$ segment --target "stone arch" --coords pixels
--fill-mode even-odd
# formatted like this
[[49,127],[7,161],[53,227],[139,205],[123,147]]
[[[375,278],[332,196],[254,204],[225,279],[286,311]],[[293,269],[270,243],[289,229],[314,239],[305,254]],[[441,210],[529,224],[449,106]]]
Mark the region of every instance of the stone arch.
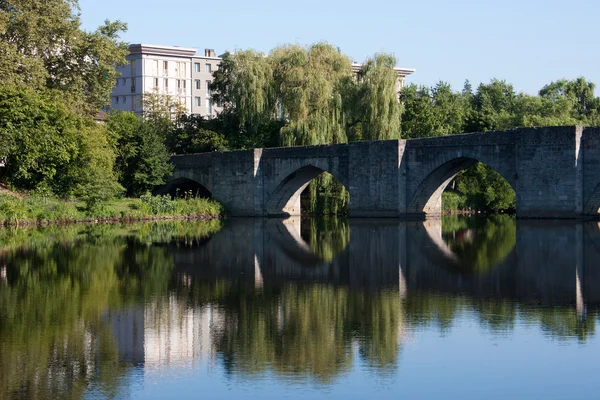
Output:
[[433,165],[435,166],[423,174],[424,178],[420,181],[408,202],[407,212],[413,214],[437,215],[441,214],[442,208],[442,194],[446,187],[458,173],[474,165],[479,161],[491,167],[503,177],[515,191],[517,177],[508,175],[506,171],[502,168],[498,168],[492,163],[488,163],[479,157],[460,155],[449,159],[443,159]]
[[300,196],[303,191],[313,179],[324,172],[331,173],[336,179],[344,184],[344,182],[339,180],[335,174],[311,164],[308,164],[296,169],[283,178],[270,195],[266,203],[266,213],[269,215],[280,215],[289,216],[300,215],[301,211],[300,200]]
[[190,177],[186,174],[182,174],[175,172],[166,184],[156,190],[156,194],[168,194],[174,197],[178,192],[186,192],[191,191],[192,195],[204,198],[212,198],[212,192],[209,186],[202,183],[197,179]]
[[583,211],[584,215],[593,216],[598,216],[600,213],[600,182],[594,189],[592,193],[588,198],[584,206]]

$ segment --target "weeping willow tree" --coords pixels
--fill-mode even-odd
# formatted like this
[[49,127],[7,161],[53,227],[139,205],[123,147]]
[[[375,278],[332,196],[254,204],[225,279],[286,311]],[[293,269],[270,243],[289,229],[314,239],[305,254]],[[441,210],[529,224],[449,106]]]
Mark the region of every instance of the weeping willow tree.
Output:
[[[400,113],[397,91],[397,75],[394,69],[395,57],[379,53],[365,63],[357,75],[353,72],[350,59],[341,53],[339,49],[327,43],[317,43],[311,46],[286,45],[273,49],[268,56],[251,50],[225,54],[219,69],[214,75],[213,87],[214,91],[213,100],[224,107],[223,118],[229,119],[238,130],[249,137],[243,146],[254,145],[267,146],[271,145],[292,146],[346,143],[349,139],[356,140],[394,139],[399,137]],[[345,187],[330,175],[322,174],[310,184],[305,193],[307,211],[323,214],[342,213],[347,209],[349,197]]]
[[398,139],[400,135],[400,126],[401,106],[398,100],[398,76],[395,70],[396,59],[391,55],[379,53],[364,63],[357,75],[357,100],[351,103],[358,108],[351,113],[360,123],[359,135],[353,140],[379,140]]
[[211,85],[213,92],[213,102],[222,106],[223,110],[219,118],[227,128],[225,134],[226,138],[234,148],[243,148],[262,147],[272,145],[277,141],[272,139],[274,128],[278,132],[279,127],[275,118],[275,94],[273,90],[273,73],[271,64],[265,54],[251,50],[244,50],[224,54],[218,70],[214,74],[214,79]]
[[272,51],[269,57],[273,70],[274,87],[278,102],[279,115],[286,123],[280,132],[281,144],[285,146],[326,144],[347,142],[342,103],[342,83],[352,77],[350,60],[337,49],[327,43],[318,43],[306,49],[296,45],[279,47]]

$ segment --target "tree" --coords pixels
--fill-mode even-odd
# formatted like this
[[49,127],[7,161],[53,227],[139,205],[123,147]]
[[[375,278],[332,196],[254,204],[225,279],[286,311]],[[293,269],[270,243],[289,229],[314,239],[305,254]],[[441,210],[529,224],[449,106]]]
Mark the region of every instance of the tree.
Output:
[[306,49],[296,45],[279,47],[272,51],[269,58],[272,65],[275,93],[277,99],[279,116],[285,123],[281,130],[280,143],[285,146],[300,145],[310,145],[332,143],[346,143],[347,139],[342,100],[342,82],[353,76],[349,59],[336,48],[326,43],[318,43]]
[[410,85],[401,92],[400,98],[404,108],[402,116],[402,137],[407,138],[415,138],[464,133],[466,122],[472,112],[468,92],[464,94],[453,92],[448,83],[440,82],[433,87]]
[[161,130],[161,126],[156,124],[152,121],[144,120],[132,113],[128,112],[117,111],[112,113],[107,120],[107,128],[118,151],[116,161],[116,170],[119,182],[126,190],[128,196],[137,196],[145,193],[164,183],[172,171],[172,166],[170,162],[170,156],[164,142],[166,133]]
[[400,138],[400,120],[401,106],[398,100],[398,77],[394,68],[396,64],[396,58],[387,54],[379,53],[364,63],[358,73],[355,85],[357,90],[352,90],[351,84],[346,90],[351,91],[351,95],[357,96],[355,101],[350,100],[350,106],[355,108],[350,111],[348,118],[353,120],[353,124],[360,123],[359,135],[356,133],[350,137],[354,140],[375,140],[396,139]]
[[3,55],[0,64],[0,83],[9,86],[23,84],[34,90],[53,89],[61,91],[70,104],[85,115],[92,116],[102,107],[108,104],[109,96],[117,76],[115,66],[126,63],[127,45],[118,41],[119,33],[126,30],[126,24],[119,21],[113,22],[107,21],[94,32],[89,33],[80,29],[77,0],[2,0],[0,4],[0,49]]
[[17,187],[25,189],[47,188],[60,195],[84,194],[87,188],[92,189],[96,196],[103,199],[113,197],[120,189],[113,174],[114,152],[103,128],[75,114],[62,100],[61,94],[56,91],[44,91],[40,93],[27,89],[0,88],[0,137],[3,141],[1,157],[6,157],[6,180]]
[[472,97],[471,102],[473,110],[472,117],[466,124],[466,132],[484,132],[494,130],[505,130],[515,127],[515,122],[514,117],[516,112],[517,98],[518,97],[514,90],[513,86],[502,80],[493,79],[489,84],[480,84],[475,95]]
[[595,87],[595,83],[587,82],[584,77],[580,77],[575,80],[560,80],[549,84],[545,86],[540,90],[539,94],[542,98],[569,108],[571,111],[571,117],[580,121],[587,122],[593,125],[600,123],[600,98],[594,97]]
[[143,93],[141,101],[143,110],[142,115],[144,119],[150,121],[161,128],[165,133],[174,126],[174,123],[186,113],[186,107],[180,101],[179,99],[171,95],[159,93],[157,88],[152,92]]
[[179,119],[178,126],[168,135],[168,147],[170,151],[179,154],[185,154],[225,150],[229,147],[227,141],[222,133],[207,129],[207,122],[201,115],[184,115]]

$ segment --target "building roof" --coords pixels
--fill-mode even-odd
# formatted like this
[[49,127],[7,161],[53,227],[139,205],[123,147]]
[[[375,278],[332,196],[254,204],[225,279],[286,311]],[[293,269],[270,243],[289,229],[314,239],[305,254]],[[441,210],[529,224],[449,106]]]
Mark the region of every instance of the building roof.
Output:
[[[395,67],[394,69],[400,77],[401,76],[405,77],[413,74],[416,70],[417,69],[408,68]],[[354,61],[351,65],[351,66],[354,72],[357,73],[361,70],[363,64],[355,62]]]
[[147,54],[169,56],[192,57],[196,55],[197,49],[195,48],[187,48],[176,46],[166,46],[146,44],[131,44],[129,47],[130,54]]

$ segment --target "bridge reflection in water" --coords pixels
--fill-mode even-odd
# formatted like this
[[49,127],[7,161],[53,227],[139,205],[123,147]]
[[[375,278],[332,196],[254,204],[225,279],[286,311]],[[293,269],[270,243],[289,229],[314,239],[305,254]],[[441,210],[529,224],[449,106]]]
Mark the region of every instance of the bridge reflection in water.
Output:
[[[600,228],[597,222],[549,221],[523,220],[506,224],[503,231],[492,231],[490,237],[473,244],[473,235],[489,235],[489,227],[456,229],[450,229],[450,236],[443,233],[441,220],[431,220],[420,222],[405,222],[387,219],[349,220],[349,242],[331,261],[313,252],[301,235],[301,218],[291,218],[286,220],[266,219],[234,219],[209,241],[197,248],[179,248],[173,253],[177,272],[191,277],[232,279],[236,281],[254,281],[256,286],[289,282],[308,282],[341,285],[365,289],[375,289],[396,286],[403,297],[410,291],[426,291],[548,304],[573,305],[584,311],[584,304],[600,305]],[[472,250],[461,246],[460,239],[471,242]]]

